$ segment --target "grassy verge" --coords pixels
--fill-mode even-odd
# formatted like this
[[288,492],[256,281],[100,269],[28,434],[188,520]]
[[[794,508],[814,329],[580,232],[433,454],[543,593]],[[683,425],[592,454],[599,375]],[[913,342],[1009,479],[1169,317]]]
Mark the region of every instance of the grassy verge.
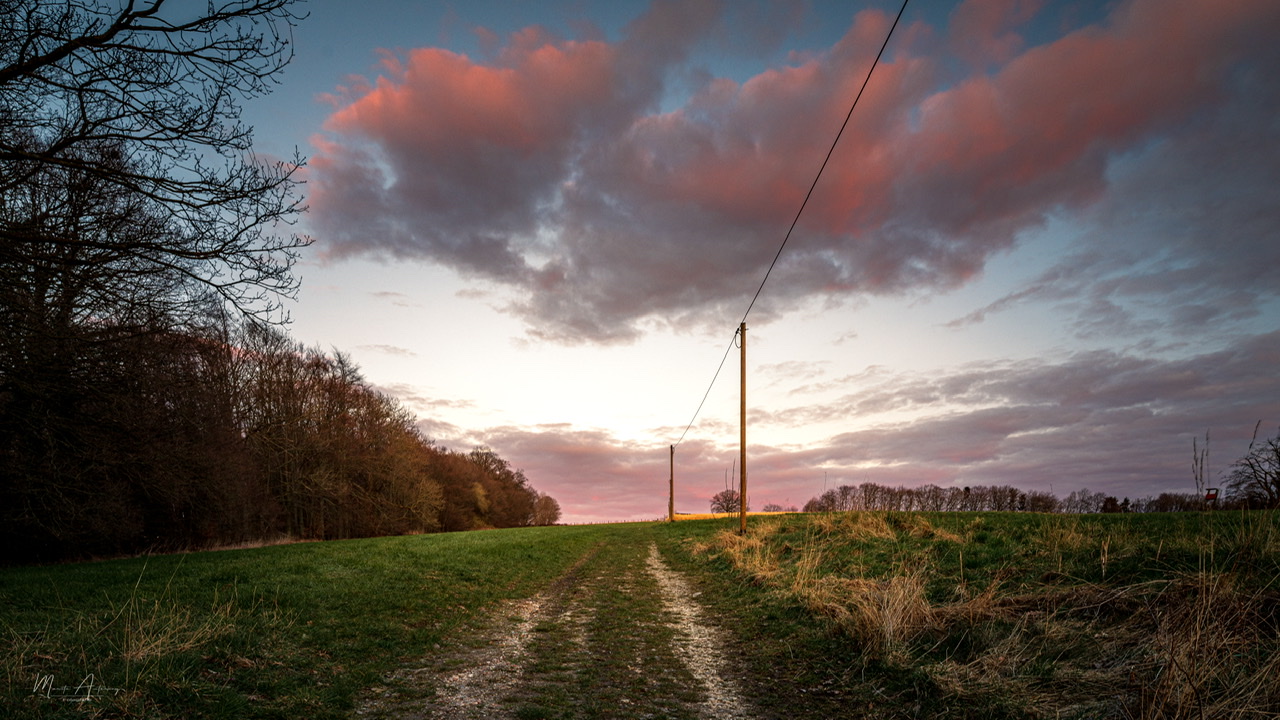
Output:
[[763,717],[1086,718],[1255,718],[1280,713],[1280,513],[1095,516],[854,513],[753,518],[747,537],[736,535],[737,519],[529,529],[307,544],[0,571],[0,717],[339,718],[352,714],[359,694],[382,683],[391,671],[449,655],[475,638],[499,601],[541,595],[548,600],[525,653],[524,679],[503,702],[518,717],[679,716],[692,714],[700,692],[679,668],[654,584],[643,569],[644,548],[656,540],[666,560],[697,584],[706,615],[736,639],[729,651],[737,682]]
[[683,523],[667,532],[665,547],[688,570],[702,575],[728,623],[744,640],[743,662],[773,681],[758,683],[757,703],[804,709],[807,716],[868,714],[880,717],[1130,717],[1134,718],[1273,717],[1280,708],[1280,564],[1280,516],[1275,513],[1065,516],[994,514],[847,513],[755,521],[745,538],[721,522]]
[[249,718],[346,718],[360,689],[374,685],[382,674],[460,633],[493,601],[530,595],[556,577],[586,551],[620,531],[618,525],[574,528],[540,528],[305,544],[0,571],[0,705],[11,718],[118,717]]

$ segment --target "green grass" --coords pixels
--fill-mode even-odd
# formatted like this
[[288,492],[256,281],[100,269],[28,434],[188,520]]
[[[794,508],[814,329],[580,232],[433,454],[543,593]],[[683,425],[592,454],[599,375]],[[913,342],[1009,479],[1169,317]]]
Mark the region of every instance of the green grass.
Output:
[[[360,690],[374,685],[382,674],[448,640],[496,600],[532,595],[592,547],[627,529],[625,525],[574,528],[538,528],[301,544],[0,571],[0,635],[3,639],[1,714],[16,718],[83,717],[86,706],[120,717],[295,718],[347,717]],[[41,678],[54,687],[78,685],[91,674],[98,686],[120,691],[86,704],[52,700],[33,690]]]
[[761,638],[756,660],[765,666],[791,666],[796,681],[843,699],[845,707],[867,706],[893,717],[1271,717],[1280,708],[1280,513],[1077,516],[1006,514],[843,513],[756,522],[745,539],[721,524],[708,524],[695,537],[670,539],[672,553],[683,552],[686,569],[706,569],[723,578],[719,592],[734,617],[730,624]]
[[[562,607],[549,609],[550,620],[535,628],[535,637],[530,644],[525,686],[515,700],[517,718],[560,718],[632,716],[695,720],[698,716],[693,707],[700,697],[695,681],[676,656],[672,644],[674,631],[662,618],[660,594],[656,582],[646,573],[644,562],[650,533],[630,535],[629,541],[607,544],[582,567],[577,578],[551,601]],[[572,611],[568,616],[557,612],[566,606]]]
[[[642,562],[650,541],[697,586],[705,611],[732,639],[728,651],[746,695],[765,717],[1124,718],[1268,717],[1280,708],[1280,513],[1082,516],[982,513],[856,513],[753,518],[748,537],[736,536],[737,519],[601,526],[540,528],[346,541],[0,570],[0,716],[18,718],[335,718],[352,716],[362,692],[381,686],[396,669],[444,661],[479,636],[500,601],[540,594],[573,610],[536,623],[525,656],[526,679],[504,702],[512,715],[529,718],[628,717],[631,710],[669,717],[690,716],[700,694],[675,660],[655,587]],[[106,692],[84,704],[45,696],[89,678]]]

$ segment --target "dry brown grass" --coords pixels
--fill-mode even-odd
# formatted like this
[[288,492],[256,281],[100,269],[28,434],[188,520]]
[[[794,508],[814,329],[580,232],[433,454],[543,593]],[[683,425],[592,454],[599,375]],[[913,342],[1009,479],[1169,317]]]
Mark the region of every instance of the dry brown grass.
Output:
[[1277,599],[1258,592],[1241,592],[1230,574],[1203,572],[1173,582],[1148,604],[1147,613],[1155,629],[1147,649],[1149,667],[1129,717],[1138,718],[1236,718],[1273,717],[1280,706],[1280,635],[1274,614]]
[[884,579],[848,578],[797,574],[785,592],[797,599],[810,611],[830,618],[852,637],[877,650],[880,655],[887,657],[900,653],[906,642],[931,626],[933,613],[924,593],[925,585],[923,570],[917,566]]
[[965,542],[962,537],[948,530],[934,526],[925,516],[914,513],[893,513],[889,518],[890,523],[912,537],[929,540],[937,540],[959,544]]
[[746,535],[739,535],[736,530],[722,529],[706,541],[692,543],[691,548],[696,554],[720,554],[727,558],[733,566],[750,577],[755,582],[766,585],[773,583],[781,573],[781,567],[777,555],[766,542],[767,538],[779,531],[781,523],[777,521],[756,523],[750,526]]
[[197,613],[164,599],[145,601],[133,595],[117,607],[113,607],[113,617],[97,632],[107,637],[120,656],[133,663],[174,653],[193,650],[233,631],[238,612],[234,600],[219,600],[216,596],[210,611]]
[[[842,577],[821,572],[822,552],[817,543],[809,543],[800,548],[784,567],[779,554],[770,549],[767,539],[780,530],[780,523],[759,523],[742,536],[731,530],[722,530],[707,541],[693,544],[694,552],[720,554],[753,580],[797,601],[809,611],[833,620],[841,629],[887,656],[899,650],[906,641],[931,625],[932,609],[925,597],[926,567],[919,565],[902,569],[888,578]],[[896,537],[881,513],[846,513],[814,517],[813,530],[818,533],[839,533],[861,538],[868,537],[891,538]]]
[[[1280,532],[1261,522],[1220,535],[1184,531],[1155,542],[1121,525],[1088,525],[1075,518],[1052,519],[1029,537],[1021,556],[1010,555],[1009,567],[976,566],[974,588],[966,584],[963,559],[952,600],[930,602],[926,589],[933,557],[941,557],[936,543],[964,543],[961,537],[912,514],[853,512],[812,516],[804,540],[771,538],[778,526],[757,527],[746,536],[724,531],[704,543],[700,551],[722,555],[757,582],[839,627],[871,656],[902,666],[916,665],[956,699],[1005,697],[1035,716],[1124,717],[1137,720],[1280,717],[1280,580],[1258,581],[1259,575],[1272,578]],[[1119,573],[1132,571],[1136,557],[1147,567],[1161,567],[1160,555],[1185,557],[1194,550],[1199,552],[1201,571],[1127,581]],[[890,542],[896,565],[876,569],[849,540]],[[1045,584],[1029,583],[1017,557],[1050,560]],[[1251,580],[1243,583],[1234,572],[1212,571],[1214,553],[1231,560]],[[1001,531],[977,518],[964,532],[969,538]],[[935,540],[924,553],[903,537]],[[1094,582],[1076,576],[1092,564]],[[1071,572],[1061,572],[1065,555]]]
[[1052,555],[1059,555],[1065,552],[1076,551],[1092,543],[1092,539],[1082,530],[1078,518],[1070,517],[1066,518],[1054,518],[1042,526],[1041,537],[1041,542],[1046,552]]

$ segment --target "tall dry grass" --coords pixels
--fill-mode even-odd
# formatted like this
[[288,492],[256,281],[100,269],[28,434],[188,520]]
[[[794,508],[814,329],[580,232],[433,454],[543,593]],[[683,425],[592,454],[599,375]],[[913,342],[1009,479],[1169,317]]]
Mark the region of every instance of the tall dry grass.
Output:
[[932,625],[933,609],[925,597],[924,568],[915,566],[883,579],[838,577],[829,575],[804,575],[797,573],[782,591],[796,599],[811,612],[828,617],[854,639],[873,651],[872,655],[891,657],[901,654],[908,642]]
[[[234,584],[229,591],[216,589],[208,603],[188,604],[175,599],[167,585],[153,595],[141,587],[142,573],[131,591],[119,598],[107,597],[101,611],[86,612],[67,609],[56,612],[57,619],[39,630],[21,630],[7,623],[0,627],[0,676],[9,688],[37,688],[32,696],[52,692],[52,696],[81,700],[110,698],[108,714],[118,712],[128,717],[142,697],[140,687],[173,673],[196,654],[225,651],[228,644],[243,644],[246,637],[266,626],[283,628],[292,625],[295,618],[258,594],[243,599]],[[98,685],[75,685],[82,678],[95,681]],[[98,687],[108,681],[114,688]]]
[[1128,716],[1139,720],[1276,717],[1280,712],[1280,630],[1277,626],[1276,599],[1261,591],[1241,591],[1232,575],[1208,570],[1174,580],[1147,603],[1146,611],[1154,630],[1147,648],[1148,664],[1134,702],[1128,709]]
[[[888,656],[900,651],[906,642],[931,626],[932,608],[925,596],[927,567],[919,564],[904,566],[887,578],[845,577],[822,570],[823,553],[820,542],[806,541],[797,548],[786,547],[787,553],[771,546],[767,540],[780,530],[780,523],[760,523],[750,528],[745,536],[723,529],[706,542],[693,545],[694,552],[719,554],[755,582],[799,603],[812,613],[828,618],[844,631],[879,655]],[[898,536],[884,513],[853,512],[814,516],[808,532],[818,535],[832,535],[855,539],[893,539]],[[908,534],[926,534],[935,532],[929,522],[899,523]]]
[[[1005,697],[1034,716],[1123,717],[1135,720],[1280,717],[1280,532],[1274,519],[1243,516],[1238,524],[1208,526],[1190,518],[1157,539],[1120,522],[1094,523],[1078,518],[1049,518],[1035,527],[975,519],[964,532],[971,542],[989,542],[1002,532],[1015,532],[1024,540],[1002,539],[1012,551],[1006,566],[992,565],[988,551],[914,513],[851,512],[812,516],[801,542],[771,526],[758,526],[744,537],[728,531],[709,539],[699,551],[721,555],[755,581],[834,624],[860,646],[865,656],[917,667],[959,700],[977,694]],[[965,556],[987,553],[986,566],[967,570],[961,559],[953,593],[927,593],[935,558]],[[866,543],[879,544],[880,555],[899,558],[890,568],[862,556]],[[1173,566],[1199,554],[1199,572],[1176,571]],[[1029,581],[1023,563],[1044,576],[1041,585]]]
[[241,615],[234,598],[218,598],[216,592],[211,609],[199,612],[176,604],[164,597],[146,601],[134,594],[121,603],[112,607],[112,616],[98,631],[114,649],[119,656],[130,662],[141,662],[149,659],[200,648],[212,640],[234,632],[237,618]]

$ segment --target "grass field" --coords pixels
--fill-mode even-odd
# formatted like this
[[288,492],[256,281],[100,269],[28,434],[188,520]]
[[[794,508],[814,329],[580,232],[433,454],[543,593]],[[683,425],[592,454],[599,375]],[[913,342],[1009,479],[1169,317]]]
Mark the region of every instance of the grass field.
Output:
[[357,692],[405,659],[415,657],[446,640],[498,599],[528,596],[554,578],[592,546],[628,529],[626,525],[589,527],[537,528],[302,544],[0,571],[0,631],[4,636],[2,716],[24,718],[84,717],[84,703],[50,700],[36,685],[73,690],[91,675],[104,696],[90,703],[117,717],[298,718],[347,717]]
[[[589,597],[591,661],[563,657],[562,627],[543,627],[532,645],[529,683],[511,714],[521,717],[625,717],[626,687],[648,688],[626,672],[641,658],[668,657],[662,630],[637,639],[626,618],[658,616],[652,591],[630,577],[650,542],[698,587],[698,602],[729,635],[745,695],[762,717],[1224,717],[1275,717],[1280,703],[1280,513],[1071,516],[983,513],[851,513],[753,518],[747,537],[736,535],[737,519],[511,530],[302,544],[0,571],[0,716],[19,718],[127,717],[242,718],[349,718],[365,692],[398,668],[475,639],[500,602],[543,592],[581,564],[590,581],[571,591]],[[591,667],[592,678],[569,678],[573,667]],[[601,692],[618,696],[600,705]]]
[[[1211,718],[1277,717],[1280,712],[1280,514],[1168,514],[1071,516],[1003,513],[843,513],[757,521],[745,538],[729,528],[686,543],[692,554],[750,581],[756,594],[770,597],[779,616],[795,609],[848,642],[831,641],[826,655],[843,658],[846,668],[807,681],[834,685],[850,704],[912,708],[904,716]],[[759,647],[763,667],[783,654],[765,641]]]

